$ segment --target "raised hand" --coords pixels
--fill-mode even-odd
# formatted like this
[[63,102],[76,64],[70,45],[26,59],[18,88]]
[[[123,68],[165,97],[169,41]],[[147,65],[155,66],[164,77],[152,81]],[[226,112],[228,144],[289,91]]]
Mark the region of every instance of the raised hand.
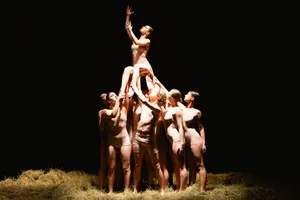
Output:
[[131,11],[131,6],[128,5],[126,9],[126,14],[129,15],[133,14],[134,12],[135,11]]
[[130,19],[131,14],[135,13],[133,12],[135,11],[131,11],[131,6],[127,6],[126,11],[126,19],[125,28],[127,31],[131,31],[132,29],[132,27]]

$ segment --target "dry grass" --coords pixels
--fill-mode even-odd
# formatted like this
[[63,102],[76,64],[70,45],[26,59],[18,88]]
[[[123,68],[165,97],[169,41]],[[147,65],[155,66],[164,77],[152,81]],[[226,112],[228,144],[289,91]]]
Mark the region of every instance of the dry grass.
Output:
[[276,194],[274,190],[258,183],[257,179],[249,175],[240,173],[214,174],[208,174],[207,191],[203,193],[199,193],[199,187],[198,183],[192,186],[189,186],[184,192],[175,192],[172,188],[167,188],[166,194],[161,197],[158,190],[154,190],[148,189],[140,193],[136,194],[131,191],[119,192],[109,195],[98,190],[98,179],[97,175],[88,174],[81,171],[75,171],[67,172],[56,169],[50,169],[49,171],[39,170],[29,170],[22,173],[16,178],[7,178],[0,182],[0,200],[85,200],[99,200],[112,199],[110,200],[122,199],[143,200],[160,199],[164,200],[169,199],[176,200],[183,199],[190,200],[194,199],[221,200],[260,200],[276,200]]

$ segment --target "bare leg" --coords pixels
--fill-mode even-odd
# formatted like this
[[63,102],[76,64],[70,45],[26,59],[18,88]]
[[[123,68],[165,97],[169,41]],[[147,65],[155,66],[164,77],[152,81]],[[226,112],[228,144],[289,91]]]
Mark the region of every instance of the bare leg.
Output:
[[116,151],[114,147],[110,145],[108,148],[108,193],[112,193],[114,188],[115,177],[116,161]]
[[[200,190],[201,192],[205,191],[206,187],[206,183],[207,173],[204,163],[203,153],[202,150],[202,145],[199,145],[200,147],[195,147],[195,152],[199,153],[197,155],[196,153],[197,159],[196,164],[198,171],[199,169],[200,186]],[[193,153],[194,152],[194,148],[192,148]],[[198,149],[200,148],[200,151]],[[200,153],[200,156],[199,154]],[[201,159],[198,159],[199,158]]]
[[148,185],[151,185],[153,183],[154,173],[153,173],[154,171],[151,158],[148,154],[145,154],[144,157],[147,168],[147,179]]
[[170,145],[168,145],[168,150],[167,155],[171,155],[172,156],[167,156],[167,162],[168,160],[167,166],[169,174],[169,177],[168,182],[170,186],[173,186],[174,180],[173,182],[174,167],[175,163],[174,165],[174,157],[172,151],[172,146]]
[[150,76],[147,75],[145,79],[146,79],[146,81],[147,87],[150,92],[153,90],[154,90],[158,91],[159,87],[159,86],[154,83],[154,79],[151,79]]
[[200,170],[199,172],[200,182],[200,191],[202,192],[206,190],[207,173],[204,163],[203,154],[201,154]]
[[168,163],[168,157],[169,159],[168,153],[169,143],[167,139],[165,131],[164,124],[162,120],[159,120],[157,123],[156,141],[159,154],[159,159],[160,167],[162,171],[163,174],[164,186],[167,187],[169,183],[168,182],[169,178]]
[[188,146],[186,150],[187,150],[187,159],[189,166],[189,185],[191,185],[195,183],[196,181],[196,164],[193,152],[192,151],[190,146]]
[[124,188],[125,190],[129,189],[130,183],[130,175],[131,173],[130,164],[131,148],[133,147],[129,146],[122,146],[120,150],[121,153],[122,165],[124,177]]
[[[129,80],[130,80],[130,75],[131,77],[134,71],[134,68],[131,66],[129,66],[125,68],[123,72],[122,77],[121,87],[119,92],[119,96],[120,94],[124,94],[125,92],[125,90]],[[133,94],[133,91],[130,87],[128,94],[129,97],[132,92]]]
[[103,189],[106,177],[107,171],[107,145],[105,140],[107,140],[108,139],[103,136],[101,138],[100,154],[101,158],[100,157],[100,162],[99,177],[99,190],[102,191],[103,191]]
[[177,150],[176,153],[172,151],[172,156],[171,154],[173,166],[173,172],[175,175],[176,187],[176,191],[179,191],[180,187],[180,179],[179,166],[178,168],[179,162],[177,156]]
[[195,171],[199,172],[200,184],[200,190],[201,192],[205,191],[206,187],[206,178],[207,174],[206,170],[204,166],[203,155],[201,149],[202,145],[200,144],[196,144],[191,146],[191,151],[194,159],[195,165]]
[[164,179],[164,184],[166,188],[168,185],[169,176],[169,172],[167,166],[167,151],[164,149],[160,148],[159,151],[159,158],[160,164]]
[[122,163],[120,157],[120,150],[118,150],[120,149],[116,150],[116,163],[115,174],[114,189],[120,190],[124,188],[124,183],[123,178],[124,180],[123,174]]
[[[159,194],[164,195],[165,193],[165,187],[164,176],[160,166],[159,160],[159,156],[158,151],[154,153],[152,152],[154,151],[150,152],[149,151],[147,152],[153,163],[154,168],[156,173],[156,178],[157,176],[158,181],[161,191],[161,193]],[[148,167],[150,167],[149,165]]]
[[[138,96],[142,96],[143,94],[140,88],[139,87],[140,81],[140,77],[143,76],[150,75],[150,77],[152,73],[153,74],[152,69],[151,72],[148,68],[144,68],[142,65],[136,64],[134,67],[134,69],[132,77],[132,83],[131,85],[133,90]],[[154,81],[154,76],[152,75],[153,79]],[[148,85],[147,86],[148,88]]]
[[181,143],[177,142],[178,143],[173,143],[172,147],[173,157],[174,155],[175,168],[176,166],[175,171],[176,178],[177,180],[177,177],[176,173],[179,174],[179,184],[178,186],[178,181],[176,180],[177,184],[177,188],[181,191],[185,189],[186,189],[187,181],[187,172],[185,162],[185,150],[184,148],[182,152],[179,152],[178,150],[180,147]]
[[135,160],[134,173],[134,190],[133,192],[137,193],[138,191],[139,184],[141,172],[142,165],[143,161],[144,153],[144,148],[140,148],[139,143],[138,145],[135,141],[133,144],[134,162]]

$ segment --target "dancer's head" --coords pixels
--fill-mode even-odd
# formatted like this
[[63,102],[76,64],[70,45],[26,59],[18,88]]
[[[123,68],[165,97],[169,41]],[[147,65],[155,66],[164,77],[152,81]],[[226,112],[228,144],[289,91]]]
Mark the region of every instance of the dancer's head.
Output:
[[104,105],[106,105],[108,103],[106,99],[107,97],[107,93],[102,93],[100,96],[101,103]]
[[177,106],[177,102],[182,102],[182,96],[180,91],[176,89],[172,89],[169,91],[169,95],[168,99],[170,103],[170,104],[172,107]]
[[110,106],[113,107],[115,104],[118,98],[118,97],[115,92],[109,92],[106,97],[106,99]]
[[143,26],[142,27],[140,30],[141,35],[145,35],[147,38],[151,37],[151,36],[153,32],[153,28],[151,26],[147,25]]
[[156,90],[158,89],[151,89],[148,96],[149,96],[149,101],[152,102],[156,101],[157,100],[158,105],[163,106],[166,104],[166,100],[167,96],[165,92],[163,91],[165,90],[160,89]]
[[195,100],[196,97],[199,96],[199,93],[195,91],[190,91],[185,95],[184,100],[186,103],[189,103]]
[[167,95],[165,91],[161,89],[160,91],[159,89],[158,96],[157,102],[158,100],[158,105],[162,106],[166,106]]

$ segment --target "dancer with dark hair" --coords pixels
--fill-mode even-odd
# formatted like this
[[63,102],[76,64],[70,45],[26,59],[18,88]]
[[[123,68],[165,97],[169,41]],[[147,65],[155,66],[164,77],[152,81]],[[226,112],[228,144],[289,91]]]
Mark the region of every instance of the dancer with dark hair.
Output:
[[185,138],[187,149],[187,159],[189,166],[189,183],[193,185],[196,181],[196,173],[199,172],[200,184],[200,190],[201,192],[205,191],[206,187],[206,178],[207,174],[206,169],[204,165],[203,154],[206,150],[206,146],[205,133],[203,125],[200,120],[202,116],[201,110],[194,108],[195,100],[196,97],[199,96],[199,93],[194,91],[189,91],[185,96],[184,100],[187,104],[184,109],[184,113],[183,117],[185,124]]
[[174,165],[174,169],[176,180],[176,190],[179,191],[186,189],[187,183],[187,173],[185,159],[185,136],[183,118],[183,113],[182,109],[178,105],[182,100],[180,91],[176,89],[171,89],[168,96],[168,100],[170,105],[167,109],[166,113],[164,116],[164,123],[167,135],[169,141],[172,146],[172,151],[171,155],[173,159]]
[[100,136],[100,165],[98,173],[99,181],[99,190],[103,192],[106,177],[107,173],[107,138],[106,121],[102,116],[103,109],[109,109],[109,105],[106,99],[107,97],[107,93],[102,93],[100,96],[101,104],[103,108],[98,111],[98,128]]
[[130,166],[131,148],[131,144],[129,135],[127,129],[127,115],[129,103],[127,93],[127,91],[124,92],[126,93],[119,97],[115,93],[111,92],[108,95],[108,101],[112,109],[105,109],[101,111],[101,116],[106,118],[107,122],[107,130],[108,138],[107,142],[108,150],[108,192],[109,194],[113,192],[115,179],[116,161],[119,154],[120,156],[123,170],[124,180],[124,188],[125,190],[129,189],[130,183],[130,177],[131,171]]
[[149,38],[154,29],[149,25],[143,26],[140,30],[140,35],[139,40],[135,35],[132,30],[132,25],[130,20],[130,16],[134,13],[129,5],[126,9],[126,17],[125,28],[127,33],[129,37],[132,42],[131,48],[132,54],[132,66],[129,66],[124,69],[120,91],[120,94],[124,93],[126,85],[129,81],[131,75],[132,77],[131,85],[128,96],[132,96],[134,92],[141,96],[142,92],[140,86],[140,78],[146,76],[146,80],[148,89],[151,90],[155,87],[154,75],[153,70],[151,65],[146,57],[150,47],[151,41]]

